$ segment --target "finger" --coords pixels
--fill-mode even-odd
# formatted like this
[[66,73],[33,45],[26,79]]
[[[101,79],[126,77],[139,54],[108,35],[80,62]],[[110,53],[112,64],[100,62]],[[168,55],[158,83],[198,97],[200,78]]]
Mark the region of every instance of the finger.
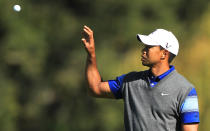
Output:
[[86,32],[86,35],[90,36],[92,33],[88,30],[84,28],[83,30],[85,34]]
[[91,32],[88,30],[89,29],[83,28],[83,31],[87,33]]
[[88,41],[87,43],[86,39],[83,38],[81,39],[85,48],[89,47],[88,46]]
[[89,27],[85,25],[84,28],[89,31],[92,32],[92,31]]
[[84,44],[86,45],[87,42],[85,38],[83,38],[81,39]]

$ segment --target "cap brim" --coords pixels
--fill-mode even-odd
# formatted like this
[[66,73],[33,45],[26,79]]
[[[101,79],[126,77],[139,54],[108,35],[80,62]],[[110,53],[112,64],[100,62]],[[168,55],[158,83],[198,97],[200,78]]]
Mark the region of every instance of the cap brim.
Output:
[[143,35],[137,34],[137,39],[141,42],[146,45],[150,45],[154,46],[155,45],[160,45],[156,43],[158,42],[156,42],[148,36],[147,35]]

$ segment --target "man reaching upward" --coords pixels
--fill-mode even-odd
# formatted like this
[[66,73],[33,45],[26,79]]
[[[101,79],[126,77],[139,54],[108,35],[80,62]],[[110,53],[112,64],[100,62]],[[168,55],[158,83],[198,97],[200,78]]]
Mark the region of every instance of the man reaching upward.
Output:
[[124,122],[126,131],[197,131],[198,129],[199,118],[198,101],[196,91],[193,85],[175,70],[174,66],[170,65],[171,62],[178,53],[179,47],[178,41],[172,32],[162,29],[158,29],[148,35],[142,35],[138,34],[137,38],[144,46],[141,57],[142,65],[149,67],[148,70],[137,72],[132,72],[119,76],[115,80],[103,81],[102,82],[100,74],[97,68],[96,59],[95,46],[93,32],[88,26],[84,26],[83,31],[83,35],[82,41],[87,52],[86,74],[86,78],[88,82],[88,89],[91,94],[96,97],[103,98],[124,99]]

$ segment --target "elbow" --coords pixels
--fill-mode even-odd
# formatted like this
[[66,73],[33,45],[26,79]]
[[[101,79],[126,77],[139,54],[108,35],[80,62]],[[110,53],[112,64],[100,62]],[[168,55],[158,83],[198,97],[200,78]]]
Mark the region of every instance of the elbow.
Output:
[[100,96],[100,92],[96,90],[89,88],[87,94],[92,97],[99,98]]
[[96,95],[93,91],[89,90],[88,90],[87,94],[89,95],[87,96],[96,97]]

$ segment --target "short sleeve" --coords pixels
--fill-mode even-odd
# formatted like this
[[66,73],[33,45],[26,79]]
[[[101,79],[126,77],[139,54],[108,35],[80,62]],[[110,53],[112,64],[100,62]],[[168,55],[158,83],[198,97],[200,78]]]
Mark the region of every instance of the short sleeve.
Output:
[[108,80],[109,86],[116,99],[121,99],[122,98],[121,87],[122,89],[123,80],[125,76],[125,75],[126,74],[122,75],[118,77],[117,76],[115,80]]
[[186,123],[184,124],[191,123],[198,123],[200,122],[199,118],[199,114],[198,99],[197,94],[195,88],[193,88],[185,99],[181,107],[181,119],[182,123]]

